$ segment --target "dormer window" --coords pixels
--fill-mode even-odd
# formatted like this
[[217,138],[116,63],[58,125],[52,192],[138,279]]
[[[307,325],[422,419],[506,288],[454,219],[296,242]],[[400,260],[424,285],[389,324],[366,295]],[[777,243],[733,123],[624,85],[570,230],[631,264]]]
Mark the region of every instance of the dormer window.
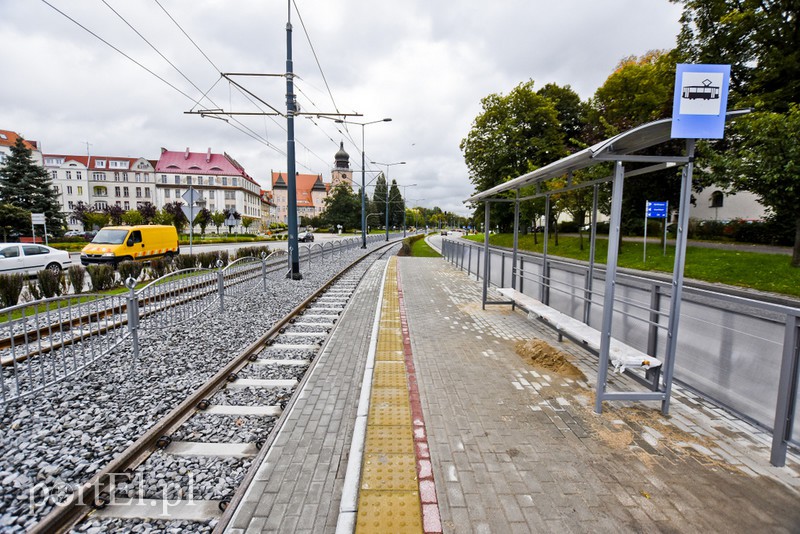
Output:
[[106,160],[96,160],[96,167],[99,168],[106,168]]

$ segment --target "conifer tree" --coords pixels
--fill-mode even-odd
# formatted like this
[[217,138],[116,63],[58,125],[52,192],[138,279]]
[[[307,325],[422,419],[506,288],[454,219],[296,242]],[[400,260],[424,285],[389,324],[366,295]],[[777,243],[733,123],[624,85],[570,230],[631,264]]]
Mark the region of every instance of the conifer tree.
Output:
[[[22,138],[18,137],[15,144],[0,171],[0,202],[9,204],[32,213],[44,213],[46,218],[48,232],[61,233],[65,223],[57,193],[52,186],[52,181],[47,171],[33,160],[30,149],[25,145]],[[30,220],[19,229],[30,232]]]

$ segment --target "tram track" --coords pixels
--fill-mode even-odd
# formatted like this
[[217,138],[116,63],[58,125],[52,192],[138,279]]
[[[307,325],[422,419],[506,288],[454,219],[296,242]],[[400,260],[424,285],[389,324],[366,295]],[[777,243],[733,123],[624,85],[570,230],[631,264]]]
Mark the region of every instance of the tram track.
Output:
[[[235,357],[87,481],[76,488],[69,499],[55,508],[29,531],[36,532],[84,531],[88,523],[156,519],[154,511],[163,509],[203,530],[215,523],[220,532],[229,518],[223,511],[230,502],[232,510],[242,495],[231,486],[209,495],[207,489],[191,487],[192,480],[205,476],[227,478],[226,471],[235,471],[236,487],[245,487],[253,477],[259,458],[267,451],[283,422],[287,409],[293,404],[296,392],[301,390],[320,352],[363,275],[356,272],[359,267],[366,267],[390,251],[394,243],[390,243],[354,261],[316,290]],[[251,441],[234,442],[216,438],[192,420],[209,417],[245,428],[254,420],[270,422],[259,425],[262,429],[271,425],[269,433],[250,431]],[[142,480],[165,480],[170,469],[178,475],[177,480],[164,482],[160,487],[176,489],[155,499],[152,490],[136,491],[136,484]],[[194,463],[174,458],[222,458],[204,463],[212,468],[206,476]],[[218,423],[220,434],[231,433],[222,423]],[[186,489],[187,472],[190,486]],[[197,521],[206,515],[206,521]]]

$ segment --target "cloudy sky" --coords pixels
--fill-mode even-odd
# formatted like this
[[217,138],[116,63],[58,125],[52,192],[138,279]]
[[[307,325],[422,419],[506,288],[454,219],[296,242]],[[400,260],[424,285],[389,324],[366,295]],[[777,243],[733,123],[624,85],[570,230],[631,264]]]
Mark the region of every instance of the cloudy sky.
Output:
[[[506,93],[519,83],[532,78],[538,87],[551,82],[572,86],[584,100],[592,96],[622,57],[675,46],[680,8],[666,0],[513,0],[436,2],[429,0],[295,0],[299,12],[292,10],[294,57],[298,101],[303,112],[362,113],[348,120],[366,122],[392,117],[392,122],[366,126],[367,182],[382,168],[369,162],[407,163],[390,167],[389,178],[415,187],[406,189],[410,205],[437,206],[466,215],[462,201],[473,192],[459,147],[480,109],[480,99],[491,93]],[[242,115],[223,121],[183,113],[190,110],[219,108],[247,112],[269,110],[220,77],[220,73],[285,73],[287,2],[283,0],[24,0],[0,0],[0,74],[0,128],[15,131],[40,142],[45,153],[80,154],[158,158],[161,149],[227,152],[265,187],[271,170],[286,171],[285,118]],[[298,172],[322,174],[327,181],[340,140],[351,155],[351,166],[360,172],[361,126],[344,128],[328,119],[296,118]],[[235,77],[238,83],[278,110],[285,110],[285,80],[277,77]],[[120,53],[120,51],[158,75],[163,82]],[[99,37],[95,37],[64,16],[68,16]]]

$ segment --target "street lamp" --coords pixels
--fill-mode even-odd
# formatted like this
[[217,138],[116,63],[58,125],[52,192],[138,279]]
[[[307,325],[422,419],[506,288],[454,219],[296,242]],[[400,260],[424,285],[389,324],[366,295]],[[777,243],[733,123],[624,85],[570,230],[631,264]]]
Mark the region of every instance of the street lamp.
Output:
[[389,239],[389,193],[390,189],[389,182],[389,167],[396,165],[402,165],[407,163],[405,162],[383,163],[372,161],[371,160],[371,164],[380,165],[386,167],[386,175],[385,173],[386,181],[386,218],[385,222],[386,236],[386,240],[388,243]]
[[385,118],[383,119],[364,123],[347,121],[339,119],[334,122],[338,123],[356,125],[361,126],[362,132],[362,145],[361,149],[362,163],[361,200],[361,219],[362,249],[366,249],[366,218],[365,165],[365,126],[382,122],[391,122],[392,118]]
[[403,197],[402,195],[403,201],[403,237],[406,238],[406,204],[405,206],[406,193],[405,191],[407,187],[414,187],[418,184],[410,184],[408,185],[400,185],[403,189]]

